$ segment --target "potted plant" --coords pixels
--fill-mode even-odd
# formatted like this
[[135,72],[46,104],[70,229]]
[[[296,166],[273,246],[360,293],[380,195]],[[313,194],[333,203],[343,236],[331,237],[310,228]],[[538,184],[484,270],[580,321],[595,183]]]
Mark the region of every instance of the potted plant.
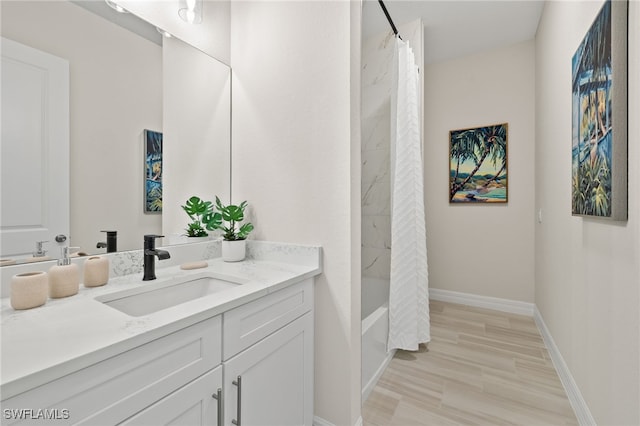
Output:
[[215,215],[212,202],[210,201],[205,201],[196,196],[192,196],[186,201],[185,205],[181,206],[191,220],[191,221],[185,229],[187,237],[204,237],[208,236],[207,230],[211,231],[216,229],[212,227],[212,223],[215,223],[214,216]]
[[225,206],[221,203],[220,199],[216,195],[216,202],[215,206],[217,211],[211,217],[207,225],[214,229],[219,229],[223,231],[222,252],[223,260],[229,262],[240,261],[244,259],[246,254],[246,239],[249,234],[255,227],[249,222],[239,225],[244,219],[244,212],[247,205],[247,200],[237,205],[230,204]]

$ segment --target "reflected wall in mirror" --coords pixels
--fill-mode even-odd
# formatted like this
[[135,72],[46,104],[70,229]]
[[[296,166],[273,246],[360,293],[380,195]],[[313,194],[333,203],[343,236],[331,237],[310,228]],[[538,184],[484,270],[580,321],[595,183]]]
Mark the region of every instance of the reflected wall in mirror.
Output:
[[181,238],[190,219],[181,207],[193,195],[213,201],[216,195],[226,200],[230,200],[230,173],[231,157],[230,144],[231,84],[229,70],[220,66],[219,62],[174,38],[169,38],[164,41],[163,71],[165,79],[174,83],[165,86],[164,99],[164,161],[163,190],[164,200],[167,205],[162,214],[162,226],[165,237],[164,243],[186,242],[185,237]]
[[[188,219],[180,207],[187,195],[197,194],[204,198],[218,195],[228,199],[230,184],[230,70],[227,66],[175,38],[165,47],[160,36],[154,42],[118,25],[82,7],[82,3],[97,2],[39,1],[1,1],[1,33],[4,37],[67,60],[69,64],[69,157],[70,227],[68,244],[88,253],[104,253],[106,248],[96,248],[97,243],[107,240],[102,230],[118,230],[118,250],[141,249],[144,234],[180,234]],[[144,214],[144,128],[164,132],[163,214]],[[189,78],[193,70],[193,63],[170,62],[172,70],[163,73],[163,49],[171,56],[179,52],[207,65],[210,75],[208,79]],[[51,257],[59,257],[57,245],[51,237],[45,247]],[[36,241],[28,241],[28,257],[35,248]],[[2,182],[12,179],[2,170]],[[186,89],[192,96],[186,97],[179,92]],[[166,7],[167,2],[158,1],[158,8]],[[175,111],[193,111],[189,114],[176,114]],[[206,179],[206,185],[191,186]],[[153,25],[149,34],[158,34]]]

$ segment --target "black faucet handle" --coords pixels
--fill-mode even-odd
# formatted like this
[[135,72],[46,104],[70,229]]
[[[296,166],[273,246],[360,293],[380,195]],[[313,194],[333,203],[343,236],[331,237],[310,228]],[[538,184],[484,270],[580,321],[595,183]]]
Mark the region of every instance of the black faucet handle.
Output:
[[[99,245],[98,248],[105,248],[106,246],[108,254],[109,253],[118,251],[117,250],[117,231],[113,230],[102,230],[101,232],[107,233],[106,234],[106,244],[101,247]],[[101,244],[103,243],[99,243],[97,244]]]
[[164,236],[163,235],[149,234],[145,234],[144,237],[144,248],[147,249],[155,249],[155,240],[158,238],[163,238]]
[[168,252],[164,250],[156,250],[155,245],[155,239],[165,237],[162,235],[148,234],[144,236],[144,270],[143,281],[152,280],[156,279],[155,272],[155,255],[161,260],[171,258]]

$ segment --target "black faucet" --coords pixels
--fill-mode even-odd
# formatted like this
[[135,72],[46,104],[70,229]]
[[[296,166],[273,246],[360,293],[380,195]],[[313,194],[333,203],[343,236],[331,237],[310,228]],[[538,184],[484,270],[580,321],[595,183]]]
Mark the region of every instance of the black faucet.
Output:
[[96,246],[96,248],[107,248],[107,253],[117,252],[117,231],[102,231],[100,232],[104,232],[107,234],[107,238],[106,243],[104,242],[98,242]]
[[155,239],[164,237],[161,235],[144,235],[144,273],[143,280],[152,280],[156,279],[155,272],[155,255],[160,260],[170,259],[170,255],[168,251],[156,249],[155,246]]

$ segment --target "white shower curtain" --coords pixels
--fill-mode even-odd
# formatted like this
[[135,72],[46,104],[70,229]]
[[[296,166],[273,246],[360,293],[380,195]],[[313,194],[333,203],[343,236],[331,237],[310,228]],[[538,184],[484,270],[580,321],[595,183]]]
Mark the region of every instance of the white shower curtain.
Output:
[[391,262],[389,308],[389,325],[388,350],[396,349],[417,350],[420,343],[430,342],[430,329],[428,295],[428,276],[424,204],[422,152],[421,146],[419,108],[420,99],[417,69],[413,52],[408,43],[397,38],[396,42],[394,66],[395,70],[392,91],[392,110],[391,161],[392,167]]

